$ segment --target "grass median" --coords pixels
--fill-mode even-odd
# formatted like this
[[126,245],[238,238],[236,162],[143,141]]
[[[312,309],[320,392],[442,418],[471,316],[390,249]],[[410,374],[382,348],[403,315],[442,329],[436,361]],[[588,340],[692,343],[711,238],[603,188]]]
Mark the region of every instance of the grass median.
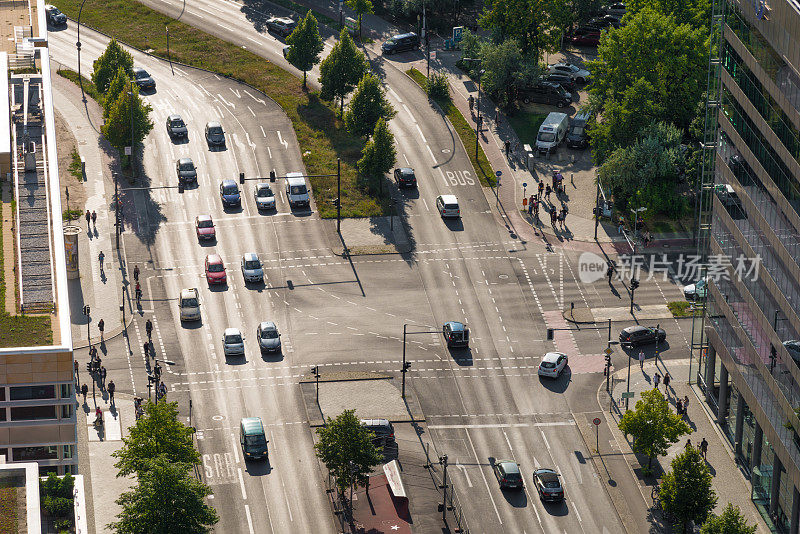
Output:
[[[307,172],[311,175],[336,175],[337,157],[341,159],[342,217],[362,217],[388,214],[390,210],[390,199],[372,196],[358,185],[355,164],[366,141],[346,132],[336,114],[334,105],[320,99],[318,93],[303,91],[302,80],[267,60],[241,47],[205,33],[201,30],[173,19],[132,0],[105,0],[104,2],[88,3],[83,8],[81,23],[101,31],[129,45],[146,50],[162,58],[167,58],[165,26],[169,25],[170,55],[173,61],[205,69],[248,84],[261,91],[277,102],[287,114],[293,125]],[[335,217],[336,176],[323,178],[310,178],[320,216],[326,218]],[[70,17],[76,18],[81,0],[57,0],[56,5]]]
[[[458,134],[464,146],[480,182],[484,186],[494,186],[496,182],[495,174],[484,152],[482,147],[478,147],[477,157],[473,148],[476,142],[476,132],[449,98],[447,101],[436,100],[437,104],[440,106]],[[426,76],[416,69],[412,68],[405,72],[424,90],[426,85],[427,80]]]

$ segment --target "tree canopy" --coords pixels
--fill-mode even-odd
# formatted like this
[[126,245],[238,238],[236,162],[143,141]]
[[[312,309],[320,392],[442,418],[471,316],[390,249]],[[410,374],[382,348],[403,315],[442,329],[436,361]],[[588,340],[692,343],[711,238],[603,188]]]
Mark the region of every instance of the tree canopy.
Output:
[[523,54],[530,55],[538,60],[544,50],[554,50],[559,43],[562,33],[552,15],[565,0],[486,0],[479,22],[482,27],[494,32],[494,41],[498,43],[505,41],[510,38],[517,40]]
[[379,450],[373,442],[374,433],[362,425],[356,416],[354,410],[346,410],[334,419],[328,417],[326,425],[317,429],[319,440],[315,445],[316,454],[335,478],[338,489],[341,493],[352,484],[365,484],[372,469],[384,460]]
[[91,75],[91,79],[97,89],[101,93],[105,93],[120,68],[123,68],[129,77],[132,77],[133,59],[131,54],[122,48],[116,40],[113,38],[105,50],[93,63],[93,71]]
[[699,524],[703,523],[716,505],[717,499],[715,492],[712,487],[712,476],[706,463],[696,449],[692,447],[688,447],[671,462],[671,470],[664,476],[659,490],[659,494],[664,510],[672,514],[682,531],[686,532],[691,522]]
[[306,15],[300,22],[291,34],[287,37],[286,42],[290,45],[286,59],[294,66],[303,72],[303,86],[306,86],[307,71],[312,69],[314,65],[318,63],[320,55],[323,49],[323,43],[318,30],[318,23],[311,10],[309,10]]
[[738,507],[728,503],[721,514],[719,516],[711,514],[702,526],[701,530],[701,534],[756,534],[757,526],[748,524],[747,520]]
[[682,435],[691,433],[691,429],[685,421],[672,411],[667,401],[657,388],[642,393],[634,409],[626,412],[619,424],[620,430],[626,434],[634,437],[632,448],[634,452],[647,454],[649,458],[648,463],[648,469],[651,468],[653,455],[665,455],[669,446],[677,441]]
[[340,38],[326,58],[320,63],[320,82],[322,87],[321,98],[328,100],[339,97],[341,101],[341,106],[343,110],[343,100],[356,86],[368,70],[366,58],[363,53],[356,46],[345,28],[340,34]]
[[148,466],[140,471],[137,485],[130,491],[124,493],[115,501],[123,508],[117,516],[120,520],[107,526],[119,534],[200,534],[212,532],[212,528],[219,520],[217,512],[204,501],[212,492],[208,486],[189,475],[189,465],[184,463],[171,463],[164,454],[145,460]]
[[111,82],[106,92],[103,96],[103,114],[105,119],[107,119],[111,110],[116,102],[120,94],[126,92],[130,85],[130,78],[122,66],[120,67]]
[[379,78],[368,72],[359,82],[349,104],[348,109],[344,117],[345,126],[353,135],[366,136],[373,132],[379,119],[390,120],[396,113],[387,99]]
[[374,13],[372,0],[346,0],[346,5],[352,9],[356,13],[358,22],[359,40],[362,38],[361,31],[362,33],[362,21],[363,15]]
[[379,118],[375,128],[372,137],[367,143],[362,151],[362,157],[357,163],[358,170],[362,177],[371,180],[379,180],[381,184],[386,173],[394,166],[396,159],[396,151],[394,143],[394,138],[384,118]]
[[118,476],[125,476],[136,473],[141,475],[145,471],[153,466],[151,459],[162,454],[169,462],[194,466],[200,462],[200,454],[195,448],[192,439],[193,430],[179,421],[177,403],[173,402],[169,403],[163,401],[158,403],[147,402],[144,406],[144,414],[129,430],[129,435],[123,438],[123,446],[112,454],[118,459],[115,466],[119,471]]

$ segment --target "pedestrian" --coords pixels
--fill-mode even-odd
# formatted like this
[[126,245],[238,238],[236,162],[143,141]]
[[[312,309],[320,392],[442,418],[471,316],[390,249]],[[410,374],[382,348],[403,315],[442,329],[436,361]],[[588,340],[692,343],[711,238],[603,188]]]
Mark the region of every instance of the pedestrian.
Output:
[[552,190],[549,184],[546,186],[545,193],[545,197],[548,202],[550,202],[550,195],[552,191]]
[[103,365],[100,369],[101,386],[105,388],[105,383],[107,374],[107,370]]
[[678,415],[683,416],[683,403],[682,399],[678,398],[676,405],[676,411]]
[[664,376],[664,380],[665,392],[669,397],[669,388],[671,380],[671,375],[667,371]]
[[565,229],[566,223],[566,217],[568,213],[568,209],[567,206],[563,206],[562,211],[562,225]]
[[139,278],[140,271],[138,266],[137,264],[134,268],[133,272],[134,280],[138,282]]
[[103,426],[103,414],[101,408],[98,406],[95,411],[96,418],[94,422],[94,425],[99,428]]
[[683,400],[683,402],[684,414],[688,416],[688,412],[689,400],[688,395],[686,395]]
[[166,385],[165,385],[163,381],[162,381],[159,386],[159,392],[160,394],[159,398],[163,399],[166,397],[167,391]]
[[506,157],[509,158],[510,154],[510,152],[511,144],[509,140],[506,140],[505,143],[505,149]]
[[99,253],[98,258],[100,266],[100,270],[102,274],[104,267],[104,260],[105,256],[102,250]]
[[86,400],[88,392],[88,386],[85,382],[81,387],[80,391],[83,396],[83,401],[85,405],[86,401]]
[[90,211],[87,209],[85,216],[87,224],[87,228],[90,228],[91,216]]
[[92,345],[89,350],[90,360],[93,362],[97,356],[97,348],[93,345]]
[[468,102],[469,108],[471,112],[472,112],[474,108],[474,104],[475,100],[473,95],[469,95]]
[[554,209],[550,211],[551,227],[552,225],[555,230],[556,224],[556,214]]
[[659,387],[661,379],[661,375],[657,372],[656,372],[653,377],[654,387],[656,390]]
[[640,364],[640,369],[643,370],[643,366],[645,361],[645,355],[642,349],[639,353],[638,355],[638,359]]
[[703,459],[706,460],[707,451],[708,447],[708,443],[704,436],[701,442],[699,448]]
[[153,339],[152,338],[153,322],[149,319],[147,319],[145,326],[146,332],[149,340]]
[[620,218],[618,226],[618,233],[622,235],[624,234],[624,220],[621,218]]
[[533,210],[535,218],[538,219],[539,217],[539,202],[538,197],[536,200],[535,198]]
[[79,384],[79,373],[78,375],[79,369],[79,365],[77,361],[78,360],[74,360],[74,369],[76,384]]
[[685,449],[689,449],[693,447],[692,446],[691,439],[687,439],[687,441],[685,445]]
[[[103,340],[104,332],[104,320],[102,319],[100,319],[98,323],[98,328],[100,333],[101,341]],[[98,360],[99,362],[99,357]]]
[[109,381],[108,385],[107,390],[109,394],[110,403],[113,405],[114,404],[114,400],[115,386],[113,379]]
[[143,345],[143,351],[146,358],[149,358],[150,352],[149,347],[151,346],[147,340]]
[[564,212],[563,211],[559,214],[558,219],[559,223],[562,230],[563,232],[564,228],[565,216],[566,216]]
[[97,216],[96,211],[93,210],[91,216],[92,224],[96,229],[96,222]]
[[538,192],[540,199],[544,190],[544,184],[543,180],[540,180],[538,186]]
[[501,117],[500,118],[499,109],[496,110],[495,121],[496,127],[498,127],[499,129]]

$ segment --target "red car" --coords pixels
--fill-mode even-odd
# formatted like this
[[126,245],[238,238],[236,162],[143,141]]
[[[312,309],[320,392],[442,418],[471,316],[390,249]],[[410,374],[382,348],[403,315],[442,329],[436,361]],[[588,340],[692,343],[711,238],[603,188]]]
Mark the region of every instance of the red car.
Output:
[[211,240],[215,239],[215,229],[213,221],[210,215],[200,215],[195,218],[196,233],[199,240]]
[[577,45],[592,46],[598,46],[599,44],[601,34],[599,30],[592,30],[579,28],[572,33],[565,36],[567,40]]
[[207,280],[209,284],[225,284],[227,280],[224,264],[221,257],[217,254],[211,254],[206,256],[205,265],[205,271]]

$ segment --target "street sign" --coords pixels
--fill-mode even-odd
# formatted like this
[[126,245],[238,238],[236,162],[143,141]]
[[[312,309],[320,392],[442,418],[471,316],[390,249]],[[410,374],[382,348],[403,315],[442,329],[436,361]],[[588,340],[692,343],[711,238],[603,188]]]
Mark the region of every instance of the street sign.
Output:
[[132,154],[132,150],[131,146],[125,146],[124,149],[124,155],[129,156]]
[[613,350],[609,347],[607,348],[606,348],[604,352],[608,355],[612,355],[613,354]]
[[631,398],[635,398],[634,397],[635,392],[624,392],[623,391],[621,399]]
[[497,177],[501,177],[502,175],[502,171],[498,170],[499,171],[495,171],[497,172],[495,173]]
[[599,426],[601,423],[601,419],[599,418],[594,418],[593,420],[593,424],[597,426]]
[[462,40],[463,31],[463,27],[458,26],[460,27],[454,27],[453,30],[453,40],[456,44]]
[[526,188],[528,184],[526,183],[528,182],[523,182],[523,184],[522,184],[524,188]]

